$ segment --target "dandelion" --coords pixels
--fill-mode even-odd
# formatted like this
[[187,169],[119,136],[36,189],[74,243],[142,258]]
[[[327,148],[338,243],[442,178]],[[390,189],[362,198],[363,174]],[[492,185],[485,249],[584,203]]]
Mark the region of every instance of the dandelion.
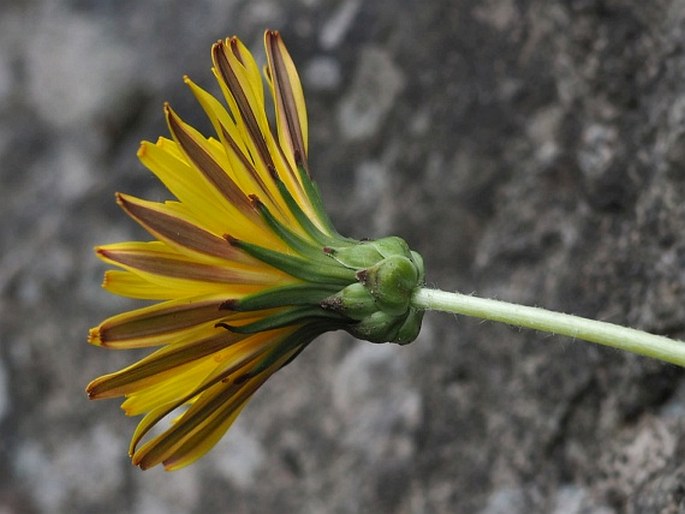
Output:
[[[218,42],[212,48],[213,71],[228,107],[186,77],[185,81],[206,113],[217,135],[209,139],[187,124],[167,105],[164,110],[172,138],[142,143],[138,155],[143,164],[164,183],[176,200],[157,203],[118,193],[116,202],[156,240],[149,242],[127,242],[97,247],[99,258],[120,269],[106,272],[104,286],[111,293],[160,303],[112,317],[90,331],[89,340],[93,344],[113,349],[160,348],[123,370],[96,379],[86,387],[91,398],[126,397],[121,408],[130,416],[144,415],[133,436],[130,449],[133,462],[144,469],[162,463],[168,469],[178,469],[198,459],[220,439],[254,393],[272,374],[295,358],[314,338],[326,331],[344,329],[370,341],[408,343],[417,336],[423,312],[409,305],[411,293],[423,280],[423,260],[398,237],[362,242],[342,237],[333,228],[322,207],[321,198],[309,175],[307,160],[307,120],[302,88],[292,61],[278,32],[265,32],[267,63],[264,76],[275,105],[275,132],[268,124],[261,73],[252,55],[237,37]],[[151,428],[171,414],[177,415],[169,428],[143,443]]]
[[[307,164],[308,129],[302,88],[294,65],[278,32],[267,31],[264,38],[267,61],[263,78],[253,57],[237,37],[217,42],[212,49],[213,70],[225,104],[186,77],[185,82],[209,118],[216,136],[206,137],[185,122],[166,104],[164,110],[171,137],[142,143],[138,155],[142,163],[164,183],[175,200],[157,203],[118,193],[117,204],[154,238],[149,242],[126,242],[97,247],[96,252],[103,261],[118,268],[106,272],[103,286],[112,293],[157,303],[109,318],[90,331],[89,342],[110,349],[157,348],[152,353],[124,369],[93,380],[86,388],[91,399],[125,397],[122,407],[127,415],[143,416],[132,437],[130,452],[133,463],[144,469],[161,464],[170,471],[188,465],[209,451],[222,437],[258,388],[274,373],[292,361],[307,345],[324,332],[341,329],[370,342],[407,344],[418,336],[424,311],[432,309],[482,318],[554,333],[618,348],[685,366],[685,343],[619,326],[515,304],[425,288],[423,259],[398,236],[361,242],[338,235],[327,216]],[[264,82],[272,97],[275,113],[273,129],[267,117]]]

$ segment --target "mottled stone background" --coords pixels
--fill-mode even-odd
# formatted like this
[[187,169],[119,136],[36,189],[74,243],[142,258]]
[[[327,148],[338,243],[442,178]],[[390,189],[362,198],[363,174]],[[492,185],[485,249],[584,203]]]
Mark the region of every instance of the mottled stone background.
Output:
[[136,422],[120,413],[117,401],[88,402],[82,389],[91,378],[129,362],[135,356],[88,347],[86,329],[132,303],[107,295],[98,288],[104,268],[92,255],[94,244],[142,237],[142,233],[113,203],[116,189],[160,200],[167,194],[135,159],[138,141],[167,133],[160,107],[168,99],[189,122],[209,126],[180,79],[184,73],[210,87],[210,43],[235,33],[260,55],[263,28],[280,28],[300,69],[309,103],[312,167],[334,220],[343,233],[359,237],[399,233],[426,257],[430,284],[587,315],[681,338],[685,337],[685,0],[288,0],[134,0],[1,0],[0,15],[0,513],[34,513],[558,513],[683,512],[685,508],[685,382],[679,368],[566,339],[445,315],[427,315],[421,337],[410,347],[359,343],[340,333],[321,338],[260,391],[229,434],[207,458],[181,472],[140,471],[130,465],[125,451]]

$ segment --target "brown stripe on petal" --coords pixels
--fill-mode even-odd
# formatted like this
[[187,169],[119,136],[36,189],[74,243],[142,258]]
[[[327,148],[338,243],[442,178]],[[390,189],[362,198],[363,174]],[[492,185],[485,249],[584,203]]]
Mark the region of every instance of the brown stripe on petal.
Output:
[[267,187],[253,165],[224,127],[222,125],[221,129],[223,137],[239,160],[244,167],[257,183],[264,192],[268,193],[268,189]]
[[300,123],[299,115],[291,82],[285,65],[281,40],[278,31],[267,31],[265,35],[266,46],[268,57],[270,75],[272,79],[278,111],[285,122],[285,133],[291,147],[293,154],[299,154],[302,158],[306,158],[306,149]]
[[237,143],[233,140],[224,127],[221,127],[223,137],[243,166],[254,180],[260,189],[276,208],[283,214],[280,206],[263,180],[253,165],[239,147]]
[[240,63],[244,65],[246,63],[245,62],[242,55],[241,55],[237,37],[233,37],[229,39],[229,42],[231,51],[236,57]]
[[172,456],[177,448],[182,445],[184,440],[196,427],[210,416],[219,412],[224,408],[236,391],[236,386],[230,385],[216,388],[220,390],[212,397],[211,407],[202,411],[199,416],[189,417],[187,411],[172,426],[134,452],[132,456],[132,463],[144,470],[155,466]]
[[140,271],[177,279],[191,280],[214,283],[243,284],[263,284],[265,280],[264,274],[239,270],[235,270],[231,268],[211,265],[169,256],[169,254],[150,250],[122,250],[99,248],[96,252],[103,258]]
[[147,443],[136,452],[136,448],[140,441],[155,424],[175,410],[195,398],[207,399],[206,395],[216,394],[212,390],[231,388],[233,392],[238,391],[238,386],[229,383],[228,378],[243,367],[257,360],[271,347],[262,343],[268,342],[268,336],[264,334],[250,336],[244,342],[249,342],[252,350],[237,358],[229,360],[226,366],[216,371],[200,385],[191,391],[180,397],[175,401],[169,404],[161,406],[148,413],[138,426],[130,444],[130,452],[133,456],[134,464],[143,459],[148,452],[161,440],[166,436],[168,431]]
[[191,464],[204,455],[216,444],[231,426],[249,400],[249,396],[243,402],[235,405],[227,412],[205,424],[196,431],[190,436],[185,439],[184,443],[175,450],[172,455],[165,459],[163,463],[165,470],[170,471],[176,470]]
[[[273,161],[270,154],[265,140],[265,136],[262,132],[257,121],[253,108],[250,104],[237,76],[226,54],[227,50],[224,42],[220,41],[213,45],[212,50],[212,54],[215,65],[222,78],[235,100],[238,109],[252,141],[262,162],[266,165],[273,165]],[[237,55],[235,59],[240,59]]]
[[199,144],[170,107],[165,104],[165,111],[171,132],[189,159],[207,179],[227,200],[231,204],[249,218],[257,218],[256,213],[251,208],[244,193],[230,177],[220,164]]
[[220,307],[223,303],[216,300],[207,300],[179,303],[174,303],[170,305],[161,304],[131,312],[118,315],[108,319],[90,333],[90,341],[109,347],[115,347],[120,345],[128,347],[134,341],[156,338],[169,335],[192,328],[201,324],[226,317],[226,313],[221,311]]
[[238,386],[234,384],[215,384],[216,392],[209,390],[194,403],[186,413],[170,428],[134,454],[133,463],[143,469],[147,469],[164,461],[177,459],[191,449],[184,445],[191,441],[198,442],[193,436],[198,430],[205,435],[207,429],[212,430],[234,412],[247,401],[268,377],[268,375]]
[[189,222],[177,217],[146,206],[141,202],[122,194],[117,194],[117,202],[128,214],[140,223],[155,236],[200,253],[229,260],[244,262],[251,259],[246,258],[245,254],[236,250],[226,243],[225,239],[217,236]]
[[136,388],[140,387],[139,383],[152,377],[156,378],[160,381],[165,377],[161,376],[170,371],[220,351],[242,340],[245,336],[222,332],[213,336],[187,344],[161,349],[136,363],[118,372],[106,375],[93,380],[86,389],[90,399],[97,399],[113,397],[131,393]]

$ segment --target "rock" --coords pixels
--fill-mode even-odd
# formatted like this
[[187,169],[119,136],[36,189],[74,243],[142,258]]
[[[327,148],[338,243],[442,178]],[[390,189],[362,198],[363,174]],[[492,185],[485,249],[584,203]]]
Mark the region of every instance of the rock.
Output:
[[91,378],[131,362],[135,355],[87,346],[87,328],[134,304],[99,291],[103,268],[91,253],[94,245],[144,236],[113,204],[115,190],[160,200],[169,195],[135,159],[138,141],[168,134],[160,108],[167,99],[190,122],[207,132],[209,125],[181,80],[184,73],[214,92],[209,47],[216,39],[237,33],[259,56],[264,28],[280,29],[302,75],[309,111],[311,168],[336,226],[351,237],[399,235],[424,256],[429,284],[590,316],[685,339],[685,3],[679,0],[436,0],[429,2],[365,2],[358,0],[218,0],[153,2],[60,0],[0,1],[0,378],[0,513],[315,512],[354,513],[467,512],[642,513],[680,512],[684,509],[685,383],[681,369],[585,343],[447,315],[427,314],[420,339],[408,347],[373,346],[334,332],[319,339],[259,391],[234,428],[208,457],[176,474],[132,468],[125,452],[137,420],[124,418],[116,401],[88,402],[82,389]]

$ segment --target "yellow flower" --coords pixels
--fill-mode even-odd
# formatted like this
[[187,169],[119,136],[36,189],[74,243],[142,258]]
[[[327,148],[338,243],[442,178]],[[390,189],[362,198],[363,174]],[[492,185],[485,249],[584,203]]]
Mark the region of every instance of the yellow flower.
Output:
[[[412,292],[423,283],[423,260],[398,237],[362,242],[342,237],[333,228],[322,207],[320,196],[309,175],[307,160],[308,131],[304,98],[297,72],[278,32],[265,32],[267,64],[263,73],[275,107],[275,131],[271,128],[266,114],[264,88],[260,71],[252,55],[236,36],[216,43],[212,49],[213,70],[227,106],[185,77],[185,81],[213,124],[217,136],[208,138],[181,120],[167,104],[164,109],[172,138],[142,143],[138,155],[142,163],[164,183],[176,200],[156,203],[117,193],[117,201],[124,211],[151,234],[155,241],[117,243],[96,248],[99,258],[120,269],[106,271],[103,287],[114,294],[159,302],[109,318],[89,332],[90,343],[112,349],[160,348],[125,369],[94,379],[86,389],[91,398],[125,397],[122,407],[128,416],[143,415],[130,443],[132,462],[144,469],[163,463],[166,469],[178,469],[200,458],[221,438],[254,393],[270,375],[288,363],[322,332],[343,329],[367,341],[408,343],[417,336],[423,314],[409,305]],[[150,436],[150,429],[171,414],[173,419],[163,432]]]

